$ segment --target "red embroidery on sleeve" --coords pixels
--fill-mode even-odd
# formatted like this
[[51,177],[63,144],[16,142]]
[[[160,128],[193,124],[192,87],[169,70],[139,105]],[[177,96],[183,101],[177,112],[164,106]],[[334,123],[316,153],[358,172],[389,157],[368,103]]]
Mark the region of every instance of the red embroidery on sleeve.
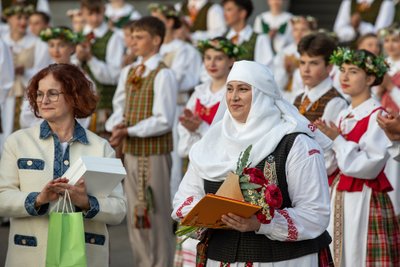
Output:
[[309,156],[313,155],[314,154],[318,154],[316,153],[320,154],[320,151],[317,149],[313,149],[308,152]]
[[312,132],[316,131],[317,127],[312,123],[311,123],[307,125],[309,126],[308,127]]
[[176,212],[177,218],[178,216],[181,220],[183,218],[182,211],[182,209],[186,206],[190,205],[193,202],[194,198],[195,197],[191,196],[187,198],[181,206],[180,206]]
[[292,219],[289,214],[286,210],[277,210],[277,212],[281,214],[287,220],[288,226],[288,236],[287,241],[296,241],[298,238],[298,233],[297,229],[294,224]]

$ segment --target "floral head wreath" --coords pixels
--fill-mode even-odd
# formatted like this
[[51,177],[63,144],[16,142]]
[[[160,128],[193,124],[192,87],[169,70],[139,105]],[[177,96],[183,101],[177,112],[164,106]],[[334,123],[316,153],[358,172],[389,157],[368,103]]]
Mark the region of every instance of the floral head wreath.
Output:
[[400,28],[395,25],[392,25],[392,26],[380,29],[378,32],[378,36],[382,39],[383,39],[389,35],[393,35],[400,36]]
[[84,36],[80,33],[76,33],[71,30],[72,29],[61,27],[52,27],[41,31],[39,36],[42,40],[43,41],[47,42],[52,39],[63,39],[68,42],[75,44],[83,42],[85,40]]
[[214,39],[212,40],[202,40],[198,42],[197,46],[199,51],[200,51],[203,55],[206,50],[210,48],[225,53],[228,57],[233,58],[237,58],[244,54],[245,53],[245,49],[241,46],[236,45],[230,41],[226,39],[220,39],[222,40]]
[[309,16],[293,16],[290,21],[291,21],[292,24],[295,23],[302,21],[304,21],[308,23],[309,27],[312,31],[317,30],[318,26],[318,23],[316,18],[312,16],[308,15]]
[[389,66],[382,56],[372,56],[368,54],[361,50],[353,50],[346,48],[340,47],[334,51],[330,58],[330,63],[340,66],[345,63],[355,65],[360,68],[364,70],[367,74],[375,76],[379,78],[383,77],[388,70],[389,70]]
[[13,5],[4,9],[2,13],[3,17],[6,18],[16,14],[25,14],[29,15],[33,13],[34,13],[35,9],[33,5],[26,5],[16,4],[18,5]]
[[150,11],[154,11],[162,13],[164,16],[169,17],[180,17],[180,13],[177,11],[171,6],[170,6],[163,4],[156,3],[152,3],[148,6],[148,10]]

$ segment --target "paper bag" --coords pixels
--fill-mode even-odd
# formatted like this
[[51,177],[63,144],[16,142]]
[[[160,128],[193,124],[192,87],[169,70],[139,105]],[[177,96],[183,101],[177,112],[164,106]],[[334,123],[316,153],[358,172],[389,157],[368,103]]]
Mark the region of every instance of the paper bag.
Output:
[[[57,205],[57,212],[51,212],[48,227],[48,237],[46,259],[46,267],[87,267],[86,258],[83,217],[82,212],[73,212],[71,203],[71,210],[69,211],[64,210],[59,213]],[[66,202],[64,199],[64,207]],[[66,195],[68,194],[66,190]]]

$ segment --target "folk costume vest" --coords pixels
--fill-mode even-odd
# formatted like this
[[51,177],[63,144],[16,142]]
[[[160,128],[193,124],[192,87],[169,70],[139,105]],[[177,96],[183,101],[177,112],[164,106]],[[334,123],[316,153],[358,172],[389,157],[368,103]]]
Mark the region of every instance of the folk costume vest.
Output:
[[[208,11],[213,4],[209,2],[208,2],[199,10],[196,16],[190,29],[191,32],[200,31],[206,31],[207,29],[207,17]],[[188,4],[188,0],[185,0],[182,5],[182,14],[185,16],[189,16]]]
[[[163,62],[160,62],[157,68],[149,73],[146,77],[141,77],[140,79],[136,79],[135,85],[127,84],[126,87],[125,122],[127,127],[133,126],[143,120],[152,116],[152,112],[154,100],[154,80],[159,71],[167,67]],[[128,153],[135,156],[144,156],[164,154],[171,152],[173,148],[172,141],[172,132],[167,133],[159,136],[156,136],[143,138],[137,137],[127,137],[124,142],[123,151],[124,153]],[[137,66],[128,73],[128,77],[134,73],[136,73]]]
[[[289,234],[288,241],[281,241],[271,240],[264,235],[251,232],[242,233],[234,230],[212,230],[208,245],[207,254],[207,258],[222,262],[274,262],[288,260],[311,254],[320,252],[322,249],[327,248],[332,239],[326,231],[317,238],[303,241],[296,241],[297,237],[297,231],[294,225],[291,226],[289,221]],[[266,178],[276,173],[276,178],[283,197],[283,202],[280,209],[288,208],[292,207],[287,185],[285,167],[288,154],[295,140],[299,133],[294,133],[285,136],[274,151],[255,167],[263,171]],[[213,182],[205,180],[204,183],[205,193],[215,193],[223,182]]]
[[[97,109],[112,109],[112,99],[116,89],[116,85],[109,85],[100,83],[94,76],[86,63],[84,63],[83,68],[89,75],[91,79],[95,82],[98,94],[101,97],[97,106]],[[106,59],[107,45],[114,31],[108,30],[104,36],[100,38],[95,38],[93,43],[91,46],[91,50],[93,55],[100,60],[103,61]]]
[[[130,21],[131,14],[128,14],[128,15],[121,17],[116,21],[112,23],[113,26],[121,29],[124,25]],[[106,23],[109,23],[110,19],[109,17],[105,16],[105,19]]]
[[362,4],[357,3],[357,0],[352,0],[351,3],[351,14],[353,14],[357,12],[360,14],[362,21],[368,22],[374,24],[378,16],[380,9],[383,0],[374,0],[371,5],[367,8],[363,8]]
[[[323,116],[325,108],[329,101],[336,97],[340,97],[343,98],[340,94],[335,88],[332,88],[322,96],[315,102],[312,105],[309,109],[304,111],[304,113],[302,112],[301,111],[302,115],[312,122]],[[302,104],[302,100],[304,93],[302,93],[295,98],[294,105],[299,109],[299,111]]]
[[202,105],[199,99],[196,100],[195,109],[195,114],[196,114],[204,121],[208,124],[211,125],[212,122],[218,109],[220,102],[217,103],[210,107],[205,107],[207,106]]
[[[254,60],[254,59],[256,43],[258,35],[257,33],[253,32],[249,40],[245,41],[240,44],[244,49],[244,53],[237,58],[236,57],[236,61],[245,60],[255,61]],[[226,33],[225,36],[226,37],[228,33]]]
[[[369,187],[375,191],[380,192],[388,192],[393,190],[391,185],[384,172],[384,167],[375,179],[361,179],[345,175],[346,174],[341,173],[339,169],[329,176],[329,183],[330,187],[339,173],[339,179],[337,187],[337,191],[344,191],[351,192],[362,191],[364,184]],[[372,114],[379,110],[384,110],[380,107],[372,111],[369,115],[357,122],[356,126],[347,134],[342,136],[347,140],[352,142],[358,143],[362,136],[364,135],[368,128],[370,117]],[[342,121],[340,121],[339,128],[340,130],[340,125]]]

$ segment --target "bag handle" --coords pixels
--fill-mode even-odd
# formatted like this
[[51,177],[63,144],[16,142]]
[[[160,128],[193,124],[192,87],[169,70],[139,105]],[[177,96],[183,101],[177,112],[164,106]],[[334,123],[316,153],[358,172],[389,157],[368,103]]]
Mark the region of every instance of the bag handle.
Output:
[[[63,206],[61,212],[64,213],[73,213],[74,211],[72,204],[72,202],[68,190],[65,190],[64,193],[63,198],[61,195],[59,198],[57,202],[57,205],[55,206],[50,210],[51,212],[55,210],[56,212],[60,212],[60,203],[62,199],[63,201]],[[67,200],[69,205],[70,211],[68,211],[68,205],[66,204]]]

